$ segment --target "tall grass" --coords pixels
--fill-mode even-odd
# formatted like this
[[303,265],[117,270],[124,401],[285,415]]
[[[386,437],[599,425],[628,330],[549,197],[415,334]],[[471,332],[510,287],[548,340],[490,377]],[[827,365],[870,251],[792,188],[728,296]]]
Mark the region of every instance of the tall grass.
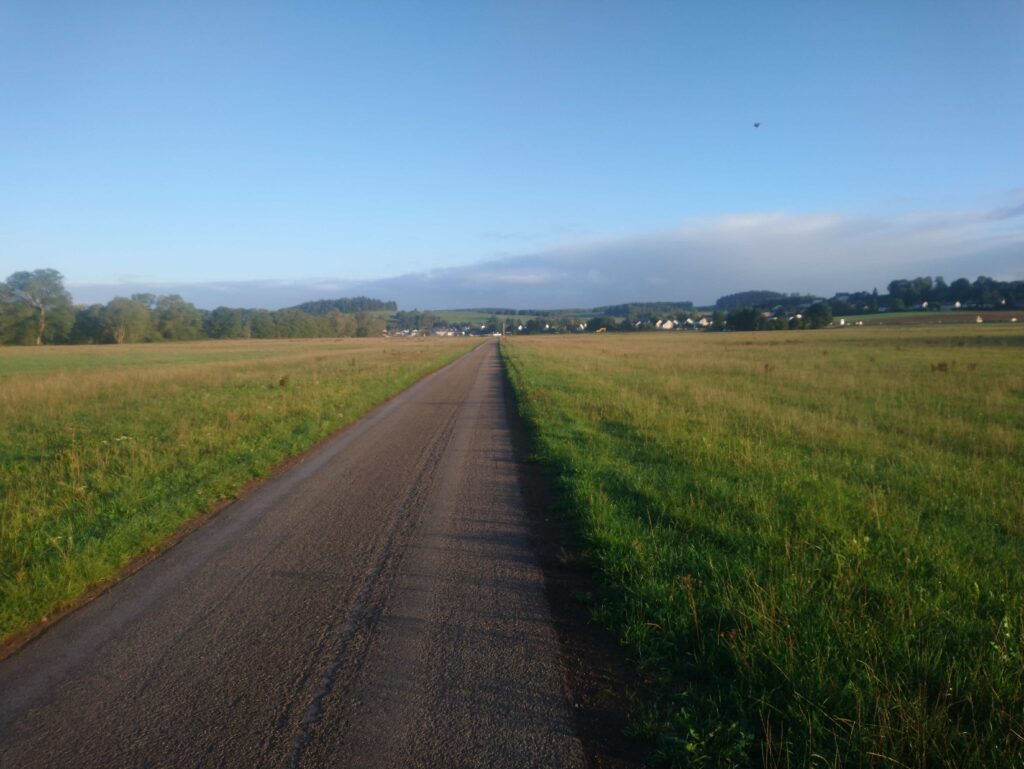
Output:
[[630,648],[647,688],[648,704],[637,708],[634,730],[653,742],[663,762],[678,766],[855,767],[987,767],[1024,765],[1024,332],[1007,328],[868,329],[764,334],[602,335],[505,340],[502,346],[521,408],[533,428],[536,456],[558,473],[562,502],[588,542],[599,586],[593,610]]
[[247,481],[262,476],[278,461],[311,446],[424,375],[464,353],[475,340],[322,340],[0,350],[0,639],[47,615],[167,536],[187,520],[208,509],[215,501],[232,497]]

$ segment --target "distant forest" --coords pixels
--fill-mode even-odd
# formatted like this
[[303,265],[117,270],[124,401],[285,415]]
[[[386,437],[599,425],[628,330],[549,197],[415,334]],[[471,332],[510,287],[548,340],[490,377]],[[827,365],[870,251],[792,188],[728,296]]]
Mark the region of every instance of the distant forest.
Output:
[[332,310],[350,314],[373,311],[389,311],[393,312],[397,310],[397,303],[393,301],[384,301],[362,296],[358,297],[311,301],[300,304],[288,309],[298,310],[312,315],[325,316]]
[[388,329],[410,332],[455,327],[464,332],[487,333],[504,330],[515,333],[549,333],[604,329],[625,331],[674,327],[663,322],[692,325],[707,314],[701,328],[738,330],[819,327],[831,323],[833,316],[909,310],[1024,309],[1024,281],[999,281],[981,275],[973,282],[963,277],[947,284],[941,276],[893,280],[882,295],[877,290],[835,294],[831,299],[763,290],[747,291],[720,297],[711,313],[703,313],[687,301],[626,303],[583,310],[520,310],[497,308],[476,309],[471,312],[491,314],[486,322],[472,326],[445,320],[443,312],[398,311],[396,302],[360,297],[315,301],[276,311],[222,307],[210,311],[198,309],[178,295],[135,294],[129,297],[118,297],[105,304],[74,305],[59,272],[50,268],[12,273],[0,286],[0,344],[46,344],[119,343],[211,339],[257,339],[378,336]]
[[624,317],[646,315],[653,316],[662,315],[667,316],[674,313],[693,311],[694,304],[689,301],[672,301],[665,302],[629,303],[597,307],[593,311],[595,315],[619,316]]

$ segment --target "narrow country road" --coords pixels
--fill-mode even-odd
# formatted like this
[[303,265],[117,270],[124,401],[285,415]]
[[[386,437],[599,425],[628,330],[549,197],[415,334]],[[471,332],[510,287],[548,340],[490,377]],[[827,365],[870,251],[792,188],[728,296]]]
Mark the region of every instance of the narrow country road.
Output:
[[572,767],[586,764],[541,571],[531,545],[497,346],[490,341],[369,415],[300,463],[216,516],[167,552],[0,663],[0,765],[2,769],[118,767]]

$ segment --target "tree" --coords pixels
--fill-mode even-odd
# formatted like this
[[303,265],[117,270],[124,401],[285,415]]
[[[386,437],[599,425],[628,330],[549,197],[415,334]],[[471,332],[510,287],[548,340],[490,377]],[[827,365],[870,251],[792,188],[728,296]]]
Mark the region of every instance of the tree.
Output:
[[[201,313],[191,303],[187,302],[178,294],[157,297],[150,303],[153,308],[156,330],[160,337],[167,340],[193,340],[198,339],[202,336],[203,328],[203,321]],[[137,300],[144,295],[137,295],[132,298]]]
[[222,306],[214,309],[206,319],[204,325],[206,334],[210,337],[216,339],[239,338],[243,337],[244,333],[243,323],[244,319],[244,310]]
[[378,336],[386,329],[386,320],[370,312],[361,311],[356,314],[356,337],[365,337]]
[[714,305],[716,310],[729,311],[753,307],[770,307],[783,302],[787,299],[786,295],[779,292],[764,290],[745,291],[719,297]]
[[611,317],[602,315],[598,315],[588,320],[586,324],[586,329],[589,331],[594,332],[603,327],[606,331],[615,328],[615,320]]
[[11,292],[6,283],[0,283],[0,343],[25,344],[31,343],[35,326],[31,309],[17,299]]
[[69,337],[72,344],[96,344],[105,341],[104,312],[104,304],[93,304],[88,306],[83,306],[76,308],[74,322]]
[[13,273],[5,280],[5,288],[0,294],[0,300],[5,306],[5,314],[18,325],[24,324],[31,327],[21,329],[37,345],[43,344],[44,339],[51,341],[67,334],[74,320],[71,296],[64,288],[62,274],[55,269],[38,269],[32,272],[22,271]]
[[974,282],[971,289],[971,299],[974,304],[980,306],[995,306],[999,305],[1001,298],[998,282],[987,276],[978,276]]
[[118,344],[137,342],[145,341],[150,331],[151,325],[151,313],[148,306],[144,302],[123,297],[115,297],[104,309],[102,316],[104,329],[109,338]]
[[143,305],[151,311],[156,309],[158,298],[155,294],[149,293],[137,293],[131,295],[130,299]]
[[810,328],[822,328],[828,326],[833,320],[832,310],[828,303],[824,302],[820,302],[811,305],[804,314]]
[[733,310],[729,312],[727,322],[728,329],[731,331],[751,331],[755,330],[759,327],[760,315],[760,311],[751,307],[741,307]]
[[953,281],[949,286],[947,291],[947,295],[950,301],[964,303],[968,302],[971,297],[971,293],[972,287],[970,281],[965,278],[960,278]]
[[545,329],[545,321],[540,317],[534,317],[527,320],[525,324],[525,332],[529,334],[542,333]]
[[833,315],[848,315],[855,314],[861,310],[853,303],[849,301],[833,298],[828,303],[831,309]]
[[933,289],[934,283],[931,277],[924,276],[916,278],[911,281],[911,286],[913,294],[912,301],[907,304],[917,304],[928,300]]
[[278,337],[274,316],[270,311],[263,309],[258,309],[250,312],[249,317],[250,334],[252,338],[261,339],[269,339]]
[[318,331],[315,317],[300,310],[292,309],[282,309],[273,313],[278,338],[310,338],[318,336]]
[[900,310],[905,306],[913,303],[914,291],[911,281],[904,279],[898,279],[890,282],[887,287],[891,301],[891,305],[894,305],[896,300],[899,300],[901,304]]
[[354,316],[350,314],[346,314],[332,307],[326,315],[335,336],[340,337],[351,337],[356,335],[356,320]]

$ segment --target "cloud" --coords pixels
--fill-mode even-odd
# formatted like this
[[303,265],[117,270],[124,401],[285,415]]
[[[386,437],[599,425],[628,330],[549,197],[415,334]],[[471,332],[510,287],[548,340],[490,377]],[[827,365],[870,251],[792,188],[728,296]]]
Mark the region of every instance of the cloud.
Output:
[[1009,208],[986,211],[919,213],[898,217],[850,217],[832,213],[791,214],[779,213],[740,214],[688,221],[677,229],[628,237],[567,243],[561,247],[494,259],[474,265],[409,274],[369,284],[396,298],[401,306],[438,307],[501,306],[523,308],[585,307],[636,300],[691,299],[703,305],[726,293],[755,288],[813,293],[829,296],[838,291],[883,288],[895,278],[942,274],[948,279],[986,274],[1001,279],[1024,279],[1024,221]]
[[989,215],[989,220],[996,221],[1016,218],[1024,216],[1024,203],[1017,205],[1004,207],[993,210]]
[[200,284],[69,286],[77,301],[105,301],[115,294],[140,291],[179,293],[203,308],[219,305],[281,307],[312,299],[358,294],[396,300],[401,308],[435,309],[495,306],[521,308],[589,307],[627,301],[689,299],[704,305],[724,294],[753,288],[830,295],[839,291],[884,288],[891,279],[942,274],[947,280],[984,274],[1003,280],[1024,279],[1024,204],[1012,204],[986,210],[918,212],[896,216],[845,216],[831,211],[800,214],[754,212],[685,221],[677,228],[625,237],[575,240],[556,247],[494,258],[472,265],[433,269],[370,281],[246,281]]

